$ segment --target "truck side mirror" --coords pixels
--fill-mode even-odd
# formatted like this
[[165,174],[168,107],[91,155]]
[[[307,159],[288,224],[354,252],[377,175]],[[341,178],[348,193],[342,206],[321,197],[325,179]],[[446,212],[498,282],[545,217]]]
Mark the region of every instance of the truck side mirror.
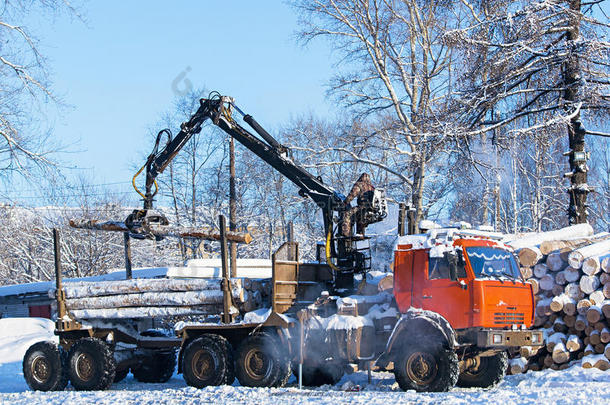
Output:
[[444,256],[447,261],[449,265],[449,272],[450,278],[453,282],[458,280],[457,272],[458,268],[458,255],[454,252],[444,252]]

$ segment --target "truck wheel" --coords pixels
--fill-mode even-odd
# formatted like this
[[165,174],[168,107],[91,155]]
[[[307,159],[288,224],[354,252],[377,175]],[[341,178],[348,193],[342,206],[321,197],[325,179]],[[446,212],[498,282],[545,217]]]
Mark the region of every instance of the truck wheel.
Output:
[[281,362],[279,366],[280,368],[276,382],[271,386],[276,387],[285,387],[289,380],[292,374],[291,362],[289,358],[285,357]]
[[110,387],[115,377],[116,367],[115,360],[111,349],[106,343],[97,338],[82,338],[75,342],[70,349],[68,355],[68,373],[72,386],[77,390],[104,390]]
[[232,346],[227,339],[220,335],[216,335],[223,344],[225,348],[226,359],[226,364],[225,379],[222,384],[227,385],[232,385],[236,377],[235,372],[235,368],[234,351]]
[[126,369],[116,370],[115,372],[115,376],[113,382],[113,383],[117,383],[125,379],[129,372],[129,368],[124,368]]
[[493,356],[487,357],[479,357],[476,366],[462,372],[459,376],[457,385],[461,387],[478,387],[485,388],[493,386],[499,383],[504,378],[508,364],[508,357],[506,352],[500,352]]
[[227,348],[220,336],[212,334],[205,334],[189,343],[184,350],[182,361],[183,378],[188,385],[198,388],[202,388],[208,386],[217,386],[226,382],[228,378],[227,367],[228,369],[230,360],[227,352]]
[[275,387],[283,387],[286,385],[292,374],[292,366],[290,356],[287,350],[278,343],[277,347],[280,351],[280,361],[278,365],[279,369],[278,377],[276,381],[272,386]]
[[264,333],[259,333],[249,336],[242,342],[237,351],[236,368],[237,377],[241,385],[252,387],[270,387],[277,383],[285,375],[281,375],[283,368],[282,364],[285,359],[281,354],[279,342],[268,334]]
[[[304,364],[302,373],[304,386],[318,387],[324,385],[334,385],[338,383],[344,374],[343,369],[339,364],[328,362],[323,365],[313,366]],[[298,381],[298,363],[294,370],[294,374]]]
[[68,376],[66,372],[66,355],[62,348],[53,342],[44,341],[36,343],[29,348],[26,353],[23,360],[23,371],[25,379],[28,385],[32,390],[43,391],[59,391],[64,389],[68,382]]
[[137,381],[147,383],[163,383],[168,381],[172,376],[174,372],[176,364],[176,352],[172,349],[171,351],[155,352],[143,360],[142,364],[131,369],[132,373]]
[[401,389],[405,391],[410,390],[421,392],[429,391],[434,392],[442,392],[447,391],[454,387],[457,381],[459,372],[459,366],[457,356],[454,351],[447,350],[440,346],[422,346],[410,344],[402,348],[394,360],[394,371],[395,377]]

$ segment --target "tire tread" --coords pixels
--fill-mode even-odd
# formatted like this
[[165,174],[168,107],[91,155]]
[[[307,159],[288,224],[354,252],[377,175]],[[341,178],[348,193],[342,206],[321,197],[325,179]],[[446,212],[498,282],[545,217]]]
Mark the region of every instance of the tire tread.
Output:
[[[77,390],[106,390],[111,386],[114,380],[116,372],[116,365],[113,352],[107,343],[100,339],[91,337],[87,338],[82,338],[78,340],[73,344],[68,353],[68,373],[73,387]],[[98,370],[98,375],[94,377],[92,381],[86,382],[79,379],[73,368],[73,359],[80,351],[86,351],[94,360],[101,370]]]
[[408,358],[409,354],[415,351],[427,351],[431,353],[435,356],[439,369],[438,377],[427,386],[419,385],[412,381],[408,376],[405,368],[398,365],[401,362],[395,362],[394,371],[396,380],[403,391],[412,390],[420,392],[445,392],[450,390],[456,385],[459,374],[459,365],[457,355],[453,350],[450,350],[438,345],[434,346],[419,346],[415,344],[409,344],[402,347],[398,356],[404,358]]
[[508,357],[506,352],[501,352],[493,356],[483,358],[487,368],[480,373],[482,374],[474,375],[465,372],[460,374],[457,383],[458,386],[463,387],[474,387],[485,388],[492,387],[500,383],[505,376],[508,365]]
[[[24,356],[22,364],[23,373],[27,384],[32,390],[39,391],[61,391],[67,386],[68,380],[68,376],[66,368],[67,363],[66,359],[67,355],[62,347],[53,342],[46,341],[36,343],[29,347]],[[41,352],[49,359],[54,370],[54,374],[48,382],[41,384],[34,380],[30,372],[31,368],[31,362],[35,353]]]

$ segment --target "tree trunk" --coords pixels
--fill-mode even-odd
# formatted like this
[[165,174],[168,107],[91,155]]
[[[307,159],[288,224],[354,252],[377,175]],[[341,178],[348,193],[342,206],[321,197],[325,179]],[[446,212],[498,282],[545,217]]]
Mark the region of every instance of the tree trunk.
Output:
[[419,224],[423,217],[423,193],[424,189],[425,163],[425,157],[422,152],[417,160],[416,158],[416,164],[418,165],[415,169],[413,184],[412,194],[412,198],[413,206],[415,210],[415,220],[413,225],[413,233],[420,233]]
[[[571,173],[570,179],[571,185],[568,190],[570,201],[568,211],[569,220],[570,224],[587,223],[586,201],[589,192],[587,184],[587,170],[585,152],[585,129],[578,113],[572,117],[568,126],[568,133],[570,149],[569,162]],[[579,90],[582,85],[580,63],[576,48],[580,33],[580,18],[581,0],[569,0],[569,6],[571,13],[569,19],[569,29],[567,33],[567,47],[571,50],[570,55],[563,68],[563,78],[566,89],[564,93],[564,98],[568,107],[575,108],[580,99]]]

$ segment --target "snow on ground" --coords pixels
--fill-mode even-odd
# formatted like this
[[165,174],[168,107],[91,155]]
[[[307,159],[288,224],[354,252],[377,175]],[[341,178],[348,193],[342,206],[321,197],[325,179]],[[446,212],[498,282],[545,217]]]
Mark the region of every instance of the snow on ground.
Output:
[[[0,392],[19,392],[29,388],[23,379],[22,366],[22,360],[25,353],[30,346],[36,342],[50,340],[58,342],[58,338],[53,334],[54,324],[51,320],[40,318],[8,318],[4,319],[0,319]],[[0,394],[0,400],[2,404],[7,400],[2,396],[5,394]]]
[[[197,389],[187,386],[180,375],[174,375],[167,384],[146,384],[135,381],[131,375],[107,391],[81,392],[74,391],[70,386],[63,392],[31,392],[24,380],[21,369],[21,358],[31,343],[41,340],[54,339],[52,332],[53,325],[50,321],[32,318],[20,319],[0,319],[0,404],[92,404],[100,405],[133,404],[197,404],[201,403],[230,404],[250,403],[275,405],[284,404],[326,404],[344,403],[369,405],[399,403],[436,404],[496,404],[500,403],[549,404],[607,403],[610,396],[610,371],[601,371],[597,369],[584,369],[577,365],[565,371],[546,370],[507,377],[499,386],[491,389],[455,389],[448,393],[429,393],[403,392],[398,388],[391,373],[373,373],[372,383],[368,385],[366,372],[358,372],[345,376],[337,385],[310,389],[299,390],[293,377],[287,388],[248,388],[235,385]],[[360,385],[361,391],[345,391],[351,386]]]

